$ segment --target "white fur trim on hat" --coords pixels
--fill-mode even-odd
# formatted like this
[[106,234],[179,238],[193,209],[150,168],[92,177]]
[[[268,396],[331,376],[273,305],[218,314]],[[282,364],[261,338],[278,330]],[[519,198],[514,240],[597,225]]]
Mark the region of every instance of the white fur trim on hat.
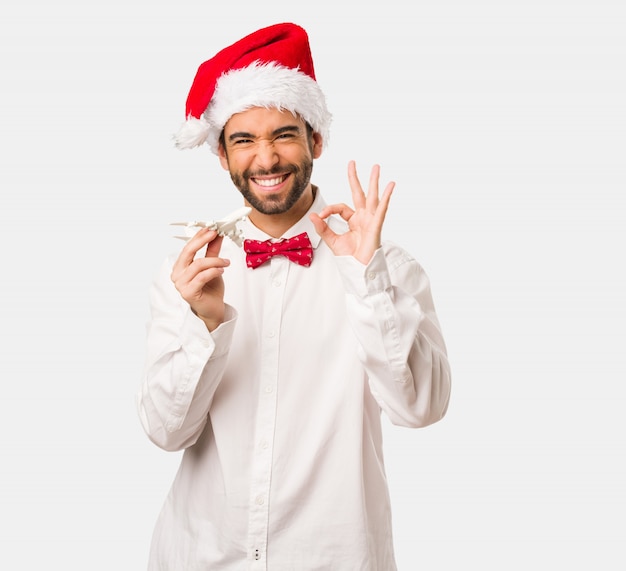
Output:
[[330,124],[332,116],[327,109],[324,95],[316,81],[306,74],[295,69],[282,66],[273,62],[267,63],[256,62],[247,67],[230,71],[219,77],[214,94],[200,121],[190,116],[175,138],[177,147],[182,148],[190,148],[201,144],[206,141],[213,152],[217,153],[219,138],[224,126],[232,115],[254,107],[276,108],[290,111],[301,116],[314,130],[322,135],[324,144],[328,141]]
[[185,122],[181,126],[178,131],[174,136],[175,144],[178,149],[188,149],[196,147],[207,141],[211,127],[204,117],[196,118],[190,115]]

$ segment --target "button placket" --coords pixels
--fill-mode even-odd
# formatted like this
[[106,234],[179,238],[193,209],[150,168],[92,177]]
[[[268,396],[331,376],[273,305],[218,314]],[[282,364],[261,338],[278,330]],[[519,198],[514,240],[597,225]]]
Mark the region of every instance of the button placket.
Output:
[[260,380],[255,431],[255,442],[257,442],[252,470],[250,497],[250,510],[248,532],[248,540],[255,569],[265,569],[268,534],[268,528],[274,433],[276,418],[278,379],[280,327],[284,302],[285,285],[289,269],[289,261],[280,257],[270,259],[270,271],[268,277],[270,287],[266,288],[266,296],[263,302],[263,312],[261,345]]

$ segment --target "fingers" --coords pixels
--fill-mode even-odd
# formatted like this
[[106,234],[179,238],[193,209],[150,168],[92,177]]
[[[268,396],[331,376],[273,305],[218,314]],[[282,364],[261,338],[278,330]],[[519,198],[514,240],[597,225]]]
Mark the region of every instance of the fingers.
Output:
[[178,274],[190,265],[194,259],[198,251],[204,246],[208,244],[210,240],[215,238],[218,234],[214,231],[206,228],[202,228],[191,238],[186,243],[182,249],[173,267],[173,274]]
[[215,257],[219,256],[219,254],[223,240],[224,236],[217,235],[213,240],[208,243],[205,255],[205,257]]
[[330,238],[331,238],[334,233],[328,226],[326,222],[322,219],[321,215],[314,213],[310,213],[309,217],[318,235],[325,241]]
[[320,211],[319,216],[320,218],[324,219],[328,217],[333,214],[337,214],[341,216],[346,221],[354,214],[354,210],[344,203],[339,204],[327,205]]
[[193,265],[188,268],[189,271],[179,276],[179,279],[174,282],[181,295],[190,303],[199,296],[204,287],[213,280],[223,275],[224,269],[229,263],[228,261],[220,258],[198,258]]
[[355,206],[355,209],[357,209],[365,207],[366,199],[356,172],[356,164],[354,160],[350,160],[348,164],[348,178],[351,190],[353,202]]
[[[203,228],[198,231],[185,245],[173,266],[171,276],[172,279],[176,284],[181,282],[190,284],[195,280],[199,279],[205,283],[216,276],[211,274],[221,274],[224,267],[228,265],[229,261],[219,257],[219,253],[223,239],[216,231]],[[196,257],[198,251],[205,246],[207,247],[204,258]],[[200,275],[200,274],[211,268],[219,269],[217,272],[210,272],[211,278],[208,274]]]
[[386,215],[389,205],[392,194],[395,187],[395,182],[389,182],[385,188],[377,206],[376,211],[376,216],[380,222],[381,226]]
[[383,210],[383,216],[386,211],[389,203],[390,196],[395,186],[395,182],[388,183],[383,193],[382,197],[379,197],[380,169],[380,165],[376,164],[372,167],[369,180],[367,195],[363,192],[357,173],[355,160],[350,160],[348,166],[348,176],[353,198],[355,209],[364,208],[373,213],[376,212],[381,200],[386,201]]
[[378,193],[380,173],[380,166],[376,164],[372,168],[369,181],[368,192],[366,199],[366,205],[370,211],[375,211],[378,205],[379,199]]

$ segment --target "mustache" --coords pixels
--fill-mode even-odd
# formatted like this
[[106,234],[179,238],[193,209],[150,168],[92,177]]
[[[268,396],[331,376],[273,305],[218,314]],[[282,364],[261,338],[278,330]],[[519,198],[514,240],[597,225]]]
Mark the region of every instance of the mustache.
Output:
[[249,170],[245,170],[243,173],[244,178],[247,179],[262,176],[281,175],[287,173],[295,174],[300,170],[297,166],[293,165],[284,166],[280,166],[276,165],[270,169],[264,169],[253,171]]

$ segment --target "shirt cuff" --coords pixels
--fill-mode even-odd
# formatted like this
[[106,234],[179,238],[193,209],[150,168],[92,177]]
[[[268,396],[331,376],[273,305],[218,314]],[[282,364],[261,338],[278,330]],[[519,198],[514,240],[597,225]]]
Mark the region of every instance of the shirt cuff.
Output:
[[[234,307],[233,307],[225,303],[225,308],[224,321],[215,329],[211,332],[209,334],[213,340],[215,347],[213,356],[215,357],[220,356],[228,352],[231,344],[237,318],[238,314]],[[208,332],[205,325],[205,330]]]
[[211,358],[215,358],[223,355],[228,352],[232,338],[237,317],[237,312],[233,307],[226,304],[224,321],[212,332],[209,332],[204,322],[189,309],[185,317],[184,327],[182,328],[183,336],[181,340],[182,345],[195,349],[201,354],[207,351],[211,353]]

